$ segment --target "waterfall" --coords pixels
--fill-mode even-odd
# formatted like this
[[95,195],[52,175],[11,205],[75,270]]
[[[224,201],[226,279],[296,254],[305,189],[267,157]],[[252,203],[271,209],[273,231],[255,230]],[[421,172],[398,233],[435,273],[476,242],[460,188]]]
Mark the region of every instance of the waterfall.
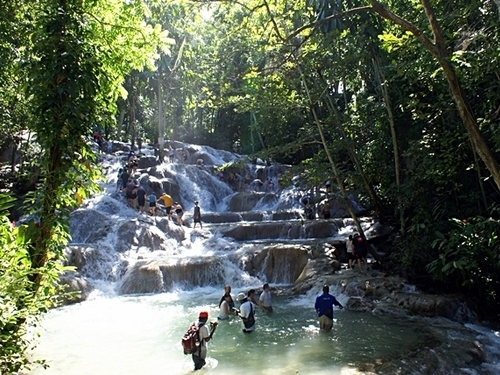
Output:
[[[237,317],[221,322],[211,343],[205,371],[212,374],[245,373],[250,375],[299,373],[303,374],[420,373],[453,373],[458,367],[466,373],[498,374],[500,336],[497,331],[472,325],[466,327],[443,318],[418,318],[397,309],[401,306],[425,306],[432,311],[434,300],[399,282],[386,286],[382,277],[360,285],[353,270],[333,271],[333,257],[339,256],[347,238],[354,230],[353,220],[345,218],[345,206],[332,204],[333,220],[304,220],[299,197],[303,192],[292,186],[273,191],[255,192],[248,188],[240,190],[215,176],[214,167],[228,163],[246,161],[243,156],[202,146],[174,142],[176,148],[186,148],[191,161],[202,159],[205,165],[156,163],[151,148],[144,147],[145,156],[135,177],[148,193],[167,192],[184,207],[184,225],[180,226],[166,217],[154,217],[134,211],[116,189],[117,172],[123,162],[124,152],[100,157],[107,179],[102,193],[88,200],[71,215],[70,228],[72,239],[65,251],[68,265],[76,266],[75,283],[68,285],[92,285],[94,291],[85,290],[86,301],[51,311],[43,324],[42,341],[33,357],[47,360],[50,369],[34,369],[33,374],[136,374],[165,373],[179,375],[192,372],[191,358],[182,354],[180,340],[190,322],[203,310],[209,312],[211,321],[219,312],[218,304],[224,285],[231,285],[235,294],[254,288],[260,293],[263,283],[271,283],[274,313],[270,315],[257,311],[257,331],[251,335],[243,335]],[[319,332],[313,304],[322,284],[332,282],[335,275],[341,278],[341,285],[330,289],[347,309],[335,311],[333,332]],[[285,166],[250,163],[244,167],[254,178],[275,179],[284,172]],[[361,218],[361,224],[369,237],[388,234],[371,218]],[[200,202],[203,228],[192,229],[192,210],[195,199]],[[442,300],[438,307],[444,310],[455,301]],[[396,307],[386,305],[390,300],[401,301]],[[299,295],[290,296],[292,284]],[[467,314],[458,302],[460,315]],[[348,291],[353,291],[358,297],[348,297]],[[369,292],[373,294],[364,299],[360,296]]]

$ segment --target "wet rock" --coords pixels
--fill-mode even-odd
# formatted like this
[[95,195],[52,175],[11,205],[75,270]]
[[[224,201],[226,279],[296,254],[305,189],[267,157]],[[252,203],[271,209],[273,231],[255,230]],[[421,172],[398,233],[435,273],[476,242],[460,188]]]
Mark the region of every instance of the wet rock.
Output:
[[62,288],[64,292],[60,297],[61,298],[59,302],[61,305],[65,305],[80,302],[86,300],[91,291],[95,288],[84,278],[80,274],[76,272],[67,272],[59,278],[59,284]]
[[273,283],[292,283],[299,277],[308,261],[308,251],[301,246],[287,245],[279,245],[265,248],[254,255],[252,263],[253,269],[257,271],[257,273],[265,274],[267,280]]
[[348,302],[346,303],[345,308],[352,311],[365,312],[369,312],[373,309],[374,305],[372,301],[365,300],[360,298],[349,298]]
[[144,169],[152,167],[160,164],[158,159],[154,156],[148,156],[142,156],[139,158],[138,159],[138,168],[140,169]]
[[159,218],[155,218],[156,225],[158,229],[166,235],[166,237],[175,239],[176,241],[181,242],[186,239],[186,233],[183,228],[183,227],[176,224],[171,220],[166,217]]
[[[78,271],[82,270],[85,266],[87,261],[84,255],[86,247],[76,246],[67,246],[64,251],[65,259],[65,265],[76,267]],[[92,250],[92,247],[87,247]]]
[[229,211],[236,212],[250,211],[256,204],[266,193],[258,193],[242,192],[236,194],[230,199],[229,204]]
[[304,227],[305,238],[326,238],[335,236],[338,232],[339,228],[337,221],[333,220],[311,220],[305,222]]
[[191,258],[189,262],[185,262],[182,258],[176,257],[167,257],[165,258],[147,259],[139,260],[129,266],[117,289],[119,294],[156,293],[170,291],[175,285],[180,284],[193,287],[211,285],[220,285],[224,284],[224,263],[220,258],[210,257]]
[[127,262],[109,245],[107,247],[101,244],[98,248],[96,245],[88,245],[84,246],[76,245],[70,245],[65,248],[64,252],[66,260],[64,261],[64,265],[75,267],[79,273],[93,279],[97,279],[111,281],[115,281],[120,272],[119,270],[126,266]]
[[77,243],[92,243],[101,240],[107,236],[110,229],[115,224],[109,218],[109,217],[102,213],[92,209],[80,209],[72,212],[70,219],[70,231],[72,238],[72,242]]
[[156,222],[156,227],[149,224],[149,222],[144,222],[137,219],[132,219],[128,221],[124,221],[118,227],[117,236],[118,238],[114,249],[119,252],[124,252],[137,247],[146,247],[152,250],[168,250],[166,240],[172,238],[180,242],[186,239],[186,234],[182,227],[175,224],[166,217],[160,218],[150,218],[142,219]]
[[118,294],[132,294],[155,293],[164,292],[163,281],[163,276],[158,263],[154,261],[148,262],[143,262],[139,261],[132,266],[126,273],[121,282],[118,288]]
[[419,293],[418,291],[408,292],[408,287],[398,276],[386,277],[377,271],[369,270],[363,274],[354,269],[342,270],[336,273],[327,270],[324,266],[324,258],[310,259],[302,274],[297,280],[293,289],[293,293],[302,293],[313,287],[320,289],[323,284],[336,285],[340,286],[344,294],[358,299],[355,306],[356,310],[362,306],[372,306],[374,314],[415,315],[429,317],[443,317],[461,323],[475,321],[476,316],[457,296],[448,296]]
[[203,222],[208,223],[232,223],[242,221],[242,217],[239,213],[231,212],[212,212],[208,213],[204,213],[203,216]]

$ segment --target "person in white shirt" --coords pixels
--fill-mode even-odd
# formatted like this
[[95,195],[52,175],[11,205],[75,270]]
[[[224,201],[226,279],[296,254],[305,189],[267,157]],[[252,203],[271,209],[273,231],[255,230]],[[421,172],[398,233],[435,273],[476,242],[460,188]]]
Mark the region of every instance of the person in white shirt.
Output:
[[259,299],[259,306],[263,312],[269,313],[273,312],[272,303],[272,299],[270,289],[270,287],[268,283],[267,283],[263,285],[263,291],[260,296]]
[[247,293],[246,299],[243,293],[238,294],[238,300],[241,303],[239,315],[242,321],[242,329],[244,333],[250,333],[254,331],[256,327],[255,326],[255,306],[253,300],[254,295],[256,290],[252,289]]
[[208,318],[208,312],[202,311],[199,315],[198,323],[199,331],[198,329],[199,337],[199,349],[192,353],[192,359],[194,363],[195,368],[193,369],[197,370],[201,369],[206,363],[205,359],[207,355],[207,346],[206,342],[210,341],[215,331],[217,326],[217,322],[210,322],[210,332],[206,325]]
[[236,313],[236,312],[232,310],[232,304],[234,308],[234,304],[231,295],[228,293],[223,296],[224,299],[220,305],[220,311],[218,317],[219,320],[224,320],[229,318],[229,316],[237,314]]

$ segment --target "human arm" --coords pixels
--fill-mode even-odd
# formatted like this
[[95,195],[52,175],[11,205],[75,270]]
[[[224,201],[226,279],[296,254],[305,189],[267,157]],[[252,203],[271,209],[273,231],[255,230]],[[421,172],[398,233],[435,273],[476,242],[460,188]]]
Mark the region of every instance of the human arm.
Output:
[[342,304],[335,299],[334,304],[341,309],[342,309],[344,308]]
[[[244,321],[246,321],[248,318],[250,314],[250,308],[248,303],[246,302],[240,306],[240,309],[238,313],[237,311],[237,316],[238,316]],[[250,303],[251,305],[251,302]]]
[[208,342],[212,337],[214,333],[215,332],[218,325],[218,322],[216,321],[212,322],[210,322],[210,333],[208,337],[204,340]]

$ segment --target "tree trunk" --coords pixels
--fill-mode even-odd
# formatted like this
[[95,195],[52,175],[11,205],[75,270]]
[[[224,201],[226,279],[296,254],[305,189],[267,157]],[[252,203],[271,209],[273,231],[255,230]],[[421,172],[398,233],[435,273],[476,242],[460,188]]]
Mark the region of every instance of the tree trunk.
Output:
[[[326,90],[325,90],[327,101],[327,106],[334,115],[334,121],[343,139],[345,139],[347,143],[346,146],[351,159],[353,162],[362,180],[365,187],[366,191],[370,197],[372,202],[375,207],[376,211],[381,215],[385,215],[385,209],[379,199],[367,177],[363,169],[360,161],[357,155],[355,147],[352,142],[348,139],[341,121],[341,116],[331,99]],[[328,83],[325,81],[326,85]]]
[[159,69],[158,80],[158,92],[157,96],[158,106],[158,131],[159,155],[159,159],[162,163],[164,159],[165,133],[165,124],[163,111],[162,100],[163,100],[161,86],[162,88],[162,75]]
[[400,230],[403,235],[405,234],[405,222],[403,202],[401,194],[401,187],[400,168],[398,144],[393,113],[392,110],[392,106],[387,86],[388,84],[382,71],[381,70],[379,59],[376,53],[374,55],[373,61],[376,68],[375,71],[378,77],[383,96],[384,104],[388,115],[391,133],[392,142],[393,146],[394,162],[396,183],[398,192],[397,196],[398,202],[398,207],[400,219]]
[[461,118],[475,149],[489,171],[498,189],[500,189],[500,169],[498,164],[479,129],[454,69],[451,64],[450,59],[442,33],[435,17],[433,9],[428,0],[421,0],[424,9],[433,34],[435,42],[433,43],[423,32],[410,22],[389,11],[383,4],[375,0],[368,0],[376,13],[400,26],[414,34],[417,39],[428,49],[438,62],[442,68],[449,85],[452,95],[455,101]]
[[[318,129],[322,144],[332,169],[336,182],[349,213],[350,214],[361,237],[366,241],[365,235],[358,218],[350,201],[339,171],[327,144],[322,127],[314,107],[314,103],[311,97],[306,81],[302,72],[301,73],[301,79],[310,104],[310,109]],[[375,259],[380,262],[383,262],[383,257],[370,247],[368,249]]]

